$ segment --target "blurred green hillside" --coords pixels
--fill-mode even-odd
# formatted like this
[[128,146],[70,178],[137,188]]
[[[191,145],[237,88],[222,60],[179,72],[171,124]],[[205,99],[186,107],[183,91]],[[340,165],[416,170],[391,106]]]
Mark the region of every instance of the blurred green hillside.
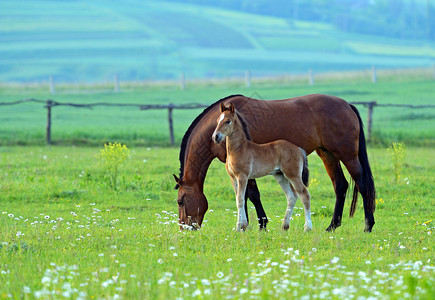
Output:
[[183,72],[189,78],[241,76],[248,69],[256,76],[303,73],[312,68],[315,72],[365,69],[375,65],[379,68],[394,68],[430,66],[435,59],[435,44],[423,40],[390,38],[345,32],[328,23],[301,21],[240,12],[234,10],[174,2],[134,0],[118,1],[96,1],[4,0],[0,2],[0,81],[11,82],[46,81],[50,75],[58,82],[99,82],[112,80],[114,74],[118,74],[121,80],[176,79]]

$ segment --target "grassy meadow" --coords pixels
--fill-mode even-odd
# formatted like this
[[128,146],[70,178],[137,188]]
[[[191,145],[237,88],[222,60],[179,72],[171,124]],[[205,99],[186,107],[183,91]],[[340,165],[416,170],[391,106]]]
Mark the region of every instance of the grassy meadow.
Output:
[[[267,231],[259,232],[253,205],[248,205],[251,224],[246,233],[235,232],[236,215],[235,198],[223,164],[215,160],[211,165],[204,185],[210,208],[200,231],[180,231],[177,224],[178,212],[172,174],[179,172],[178,147],[168,147],[167,111],[140,111],[136,109],[96,107],[92,110],[60,107],[53,108],[52,147],[44,144],[46,112],[42,104],[27,104],[0,107],[0,299],[183,299],[190,298],[223,299],[268,299],[272,298],[325,299],[433,299],[435,295],[434,233],[435,225],[435,178],[433,109],[375,108],[372,141],[368,150],[377,189],[376,223],[371,234],[364,233],[364,218],[361,198],[354,218],[348,218],[349,198],[346,203],[342,226],[332,233],[325,232],[333,213],[335,198],[332,186],[320,160],[315,154],[309,156],[311,194],[314,231],[303,233],[304,216],[301,201],[297,202],[290,228],[286,233],[280,229],[286,206],[285,195],[271,177],[260,179],[258,183],[269,222]],[[0,102],[8,102],[26,98],[51,99],[61,102],[84,103],[104,102],[150,104],[212,103],[228,95],[239,93],[261,99],[280,99],[311,93],[335,94],[349,101],[377,101],[384,104],[433,105],[434,81],[426,76],[407,77],[385,74],[373,85],[368,78],[319,78],[312,87],[301,81],[267,81],[253,80],[252,88],[245,88],[241,82],[188,82],[185,92],[172,85],[153,86],[144,83],[122,84],[119,94],[111,91],[109,86],[83,86],[61,85],[52,96],[44,86],[4,84],[0,86]],[[104,142],[121,142],[129,147],[129,155],[117,172],[108,170],[98,157]],[[193,118],[202,110],[174,111],[174,125],[177,145]],[[386,149],[395,141],[406,144],[406,155],[400,160],[403,169],[395,168],[392,152]],[[367,110],[358,106],[365,121]],[[116,187],[112,182],[116,173]]]
[[373,169],[377,191],[376,224],[372,233],[363,233],[364,221],[361,199],[354,219],[348,217],[349,199],[345,207],[342,226],[333,233],[323,231],[329,225],[334,205],[334,192],[320,160],[315,154],[309,156],[311,193],[314,231],[303,233],[304,216],[301,201],[297,202],[290,228],[286,233],[280,229],[286,206],[285,196],[271,177],[258,180],[263,204],[270,221],[267,232],[259,232],[254,208],[249,204],[250,226],[246,232],[235,232],[236,214],[234,195],[223,164],[215,161],[211,164],[205,184],[205,192],[209,201],[209,208],[201,231],[178,231],[176,196],[172,174],[178,172],[178,148],[130,147],[130,155],[119,170],[116,190],[111,188],[104,168],[97,157],[100,147],[48,146],[1,146],[0,151],[0,298],[27,299],[164,299],[207,298],[266,299],[277,298],[322,299],[364,298],[377,299],[433,299],[435,295],[434,234],[435,224],[433,207],[435,206],[433,149],[408,147],[399,181],[395,180],[391,155],[384,147],[369,148],[369,156]]

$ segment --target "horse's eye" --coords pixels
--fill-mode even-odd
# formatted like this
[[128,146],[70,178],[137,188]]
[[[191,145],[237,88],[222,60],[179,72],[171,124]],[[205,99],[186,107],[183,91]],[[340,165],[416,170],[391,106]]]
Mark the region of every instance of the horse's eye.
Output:
[[184,195],[183,197],[177,200],[178,205],[180,206],[184,205]]
[[231,120],[228,120],[224,123],[226,124],[230,124],[231,122]]

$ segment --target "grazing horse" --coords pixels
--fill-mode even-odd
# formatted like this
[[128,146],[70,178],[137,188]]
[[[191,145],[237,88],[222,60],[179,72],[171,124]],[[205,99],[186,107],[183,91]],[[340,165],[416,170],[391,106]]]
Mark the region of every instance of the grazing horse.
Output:
[[235,191],[238,215],[238,220],[236,226],[237,231],[245,230],[248,225],[247,215],[244,208],[246,186],[249,179],[259,178],[268,175],[273,175],[275,179],[280,185],[286,196],[287,200],[287,208],[282,228],[288,230],[293,210],[297,199],[295,192],[299,195],[304,206],[305,214],[305,220],[304,231],[310,231],[312,227],[310,204],[310,195],[306,187],[308,184],[308,177],[307,158],[304,150],[285,140],[279,140],[264,144],[257,144],[247,139],[246,130],[243,126],[242,117],[236,112],[233,104],[230,102],[228,108],[221,102],[221,114],[217,121],[217,126],[212,136],[213,141],[218,144],[226,138],[226,149],[227,157],[225,165]]
[[[243,115],[252,141],[258,143],[266,143],[281,139],[289,141],[305,150],[308,155],[315,151],[322,160],[333,185],[336,196],[335,207],[331,222],[326,231],[334,230],[341,225],[342,217],[346,194],[349,186],[342,169],[341,162],[345,166],[355,183],[350,215],[352,217],[355,211],[358,192],[362,195],[364,207],[365,221],[365,231],[370,232],[375,223],[373,214],[375,210],[375,186],[367,154],[366,144],[362,121],[358,111],[355,107],[344,100],[333,96],[315,94],[288,99],[268,101],[252,99],[241,95],[235,95],[224,98],[207,107],[192,123],[183,137],[180,152],[180,177],[174,176],[177,183],[178,195],[179,222],[183,225],[193,225],[200,226],[208,207],[208,203],[203,190],[206,173],[211,162],[216,156],[221,162],[226,162],[226,148],[224,143],[217,144],[212,141],[211,136],[216,126],[216,120],[220,114],[220,103],[227,103],[232,102],[239,113]],[[255,206],[259,222],[261,228],[266,227],[267,219],[260,201],[260,195],[255,180],[249,180],[245,196],[249,198]]]

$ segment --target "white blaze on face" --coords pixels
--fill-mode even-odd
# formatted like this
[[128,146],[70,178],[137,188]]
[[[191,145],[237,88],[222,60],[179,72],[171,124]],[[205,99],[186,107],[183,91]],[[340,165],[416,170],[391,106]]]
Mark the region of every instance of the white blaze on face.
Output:
[[223,113],[222,113],[218,120],[218,123],[214,132],[212,136],[215,137],[217,133],[217,128],[218,128],[220,124],[223,120],[225,118],[225,114]]
[[226,114],[222,113],[218,121],[218,125],[222,122],[225,117],[225,115]]

